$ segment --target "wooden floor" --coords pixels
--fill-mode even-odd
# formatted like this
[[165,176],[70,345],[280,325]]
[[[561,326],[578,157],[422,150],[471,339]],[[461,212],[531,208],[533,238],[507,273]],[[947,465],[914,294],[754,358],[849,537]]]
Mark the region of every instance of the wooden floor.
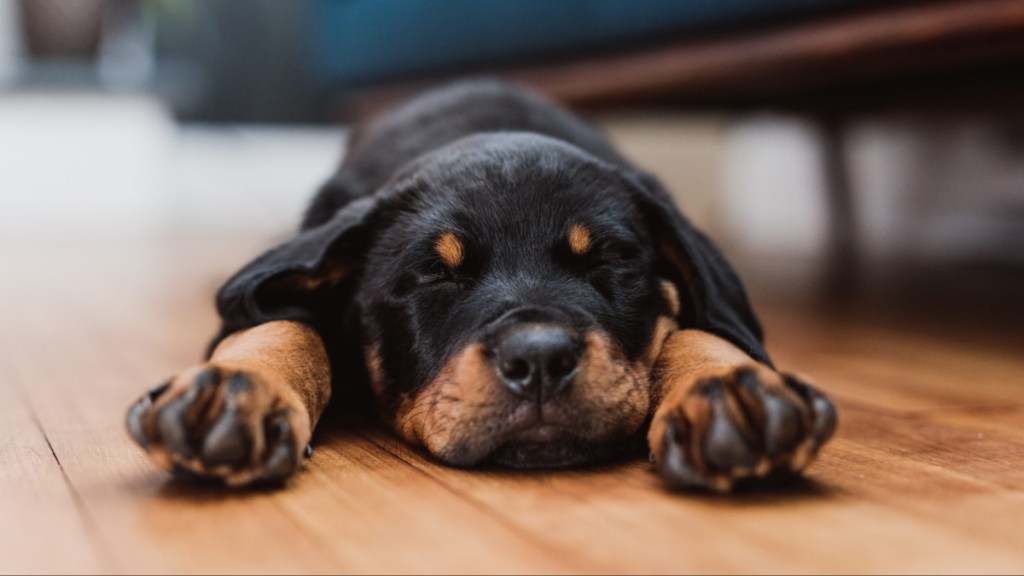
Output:
[[838,434],[800,484],[778,491],[721,497],[667,493],[643,460],[592,470],[533,473],[476,472],[444,469],[380,431],[365,427],[333,429],[319,439],[305,470],[282,491],[234,492],[178,484],[156,470],[129,441],[122,424],[124,410],[140,391],[196,360],[215,325],[209,297],[224,276],[254,252],[258,244],[157,241],[117,247],[3,248],[0,270],[0,571],[5,573],[302,572],[553,573],[780,572],[1024,573],[1024,363],[1019,342],[934,321],[935,329],[891,318],[840,314],[761,301],[771,351],[781,365],[809,374],[837,399],[841,420]]

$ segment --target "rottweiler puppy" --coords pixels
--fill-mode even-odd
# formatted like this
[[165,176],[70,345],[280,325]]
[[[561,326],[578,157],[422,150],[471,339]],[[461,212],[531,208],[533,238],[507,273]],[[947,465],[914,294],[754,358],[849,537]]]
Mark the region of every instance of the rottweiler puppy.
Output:
[[837,415],[828,398],[806,382],[776,370],[764,348],[761,329],[738,277],[711,242],[680,214],[657,179],[628,163],[594,127],[527,90],[495,81],[470,81],[431,91],[354,130],[343,164],[313,199],[296,237],[254,259],[225,283],[215,299],[223,324],[205,360],[143,396],[128,410],[128,430],[159,466],[191,476],[216,479],[233,486],[280,481],[295,473],[329,399],[365,390],[373,397],[378,414],[399,436],[451,466],[505,465],[518,468],[579,466],[638,453],[646,443],[653,465],[671,487],[727,491],[737,485],[797,473],[807,466],[834,431]]

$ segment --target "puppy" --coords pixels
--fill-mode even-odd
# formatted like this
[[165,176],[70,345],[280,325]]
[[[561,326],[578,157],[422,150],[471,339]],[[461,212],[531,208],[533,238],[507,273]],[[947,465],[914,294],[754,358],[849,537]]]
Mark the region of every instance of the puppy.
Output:
[[315,196],[295,238],[261,255],[228,280],[215,298],[223,326],[206,359],[136,401],[127,415],[129,433],[162,468],[233,485],[281,481],[297,471],[316,425],[331,397],[371,391],[379,415],[400,436],[450,466],[562,467],[583,465],[640,453],[646,443],[655,468],[671,487],[727,491],[737,485],[800,472],[835,431],[836,413],[829,400],[809,384],[776,370],[762,343],[762,333],[739,279],[711,242],[679,213],[658,181],[631,165],[591,126],[527,90],[494,81],[473,81],[431,91],[354,130],[343,165]]

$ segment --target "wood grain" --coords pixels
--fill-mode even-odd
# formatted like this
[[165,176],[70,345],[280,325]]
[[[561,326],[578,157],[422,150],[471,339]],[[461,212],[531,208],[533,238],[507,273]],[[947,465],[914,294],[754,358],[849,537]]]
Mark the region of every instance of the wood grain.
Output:
[[779,490],[722,496],[668,494],[643,459],[595,469],[535,472],[443,468],[373,424],[335,423],[321,433],[305,470],[283,490],[232,492],[177,483],[152,467],[123,431],[123,411],[137,394],[198,357],[216,324],[209,298],[218,283],[256,250],[260,242],[152,241],[114,246],[2,249],[5,280],[0,306],[0,531],[0,572],[7,573],[452,572],[523,573],[617,572],[848,573],[1018,573],[1024,569],[1024,425],[1024,359],[1014,347],[982,344],[950,330],[921,332],[893,317],[886,323],[835,317],[826,312],[761,302],[771,349],[780,365],[809,374],[838,399],[841,428],[803,482]]
[[[98,572],[103,567],[97,543],[90,540],[87,525],[72,488],[67,482],[46,438],[17,389],[16,376],[6,372],[0,382],[0,512],[0,566],[6,572]],[[63,542],[61,554],[52,554],[52,542]]]

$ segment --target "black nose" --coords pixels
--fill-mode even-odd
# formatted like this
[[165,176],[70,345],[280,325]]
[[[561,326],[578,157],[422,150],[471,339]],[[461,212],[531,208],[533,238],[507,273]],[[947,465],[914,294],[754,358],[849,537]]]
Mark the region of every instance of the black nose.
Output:
[[524,397],[549,398],[564,392],[575,377],[582,347],[577,336],[566,328],[545,324],[527,324],[512,328],[501,337],[493,350],[495,363],[503,383],[515,394]]

